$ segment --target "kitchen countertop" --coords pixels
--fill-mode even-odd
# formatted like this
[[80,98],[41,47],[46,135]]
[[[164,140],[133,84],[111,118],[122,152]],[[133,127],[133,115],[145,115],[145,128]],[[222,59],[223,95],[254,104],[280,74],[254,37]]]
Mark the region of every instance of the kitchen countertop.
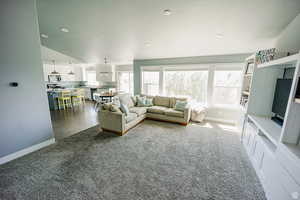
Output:
[[56,92],[67,91],[79,89],[89,88],[91,87],[81,86],[83,87],[69,88],[55,88],[51,89],[53,88],[49,88],[48,87],[47,92]]

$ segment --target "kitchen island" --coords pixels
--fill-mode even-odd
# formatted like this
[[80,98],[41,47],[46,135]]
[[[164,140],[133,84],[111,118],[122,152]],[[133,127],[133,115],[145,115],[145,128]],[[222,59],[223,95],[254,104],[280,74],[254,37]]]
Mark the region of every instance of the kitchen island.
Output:
[[[61,92],[74,92],[79,89],[90,90],[90,88],[84,87],[81,87],[77,88],[67,88],[63,89],[59,88],[51,89],[47,89],[47,93],[49,106],[50,110],[59,110],[58,101],[58,99],[57,99],[60,95]],[[87,99],[91,99],[90,98],[85,95],[86,100]]]

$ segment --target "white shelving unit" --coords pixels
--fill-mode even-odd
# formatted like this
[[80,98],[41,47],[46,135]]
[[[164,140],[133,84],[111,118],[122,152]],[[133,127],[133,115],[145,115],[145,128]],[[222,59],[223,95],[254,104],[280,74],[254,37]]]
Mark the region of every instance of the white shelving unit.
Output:
[[258,68],[271,67],[281,67],[285,68],[288,65],[295,65],[299,58],[300,54],[298,54],[300,53],[289,56],[274,60],[272,60],[272,61],[260,64],[257,65]]
[[[272,200],[293,199],[300,199],[300,146],[299,142],[300,134],[300,98],[295,98],[298,85],[298,81],[300,77],[300,53],[293,55],[278,59],[265,63],[259,64],[255,63],[250,83],[245,73],[243,84],[251,84],[245,86],[250,88],[249,91],[242,90],[242,94],[248,97],[248,105],[243,107],[245,121],[241,140],[245,147],[255,169],[265,189],[268,199]],[[270,118],[273,117],[272,108],[277,80],[284,77],[286,68],[294,68],[294,72],[292,82],[287,108],[285,113],[283,127],[277,124]],[[246,59],[246,63],[252,60],[256,61],[255,55]]]
[[248,115],[248,116],[255,124],[265,135],[273,144],[277,146],[277,145],[280,140],[280,136],[282,131],[282,127],[275,123],[269,118],[265,117],[261,117],[252,115]]

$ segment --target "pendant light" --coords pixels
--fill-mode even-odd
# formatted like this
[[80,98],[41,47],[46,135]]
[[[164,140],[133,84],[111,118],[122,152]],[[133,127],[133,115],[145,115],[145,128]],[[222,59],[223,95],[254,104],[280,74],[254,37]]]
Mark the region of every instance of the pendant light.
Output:
[[[75,75],[75,74],[72,70],[71,68],[71,71],[67,74],[71,75]],[[72,65],[71,60],[69,63],[72,68]]]
[[55,60],[52,60],[54,68],[54,71],[51,72],[52,75],[56,75],[60,73],[56,71],[55,68]]
[[[99,72],[101,75],[108,76],[109,72]],[[108,64],[108,60],[106,56],[104,59],[104,64],[107,65]]]

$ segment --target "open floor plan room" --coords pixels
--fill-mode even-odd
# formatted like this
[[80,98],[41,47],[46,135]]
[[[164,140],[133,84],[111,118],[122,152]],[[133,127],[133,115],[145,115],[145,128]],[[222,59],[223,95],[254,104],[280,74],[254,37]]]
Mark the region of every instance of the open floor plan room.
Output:
[[300,199],[300,0],[254,0],[248,1],[226,0],[183,0],[88,0],[0,0],[0,43],[2,47],[0,53],[0,200],[75,200],[128,200],[289,200]]

